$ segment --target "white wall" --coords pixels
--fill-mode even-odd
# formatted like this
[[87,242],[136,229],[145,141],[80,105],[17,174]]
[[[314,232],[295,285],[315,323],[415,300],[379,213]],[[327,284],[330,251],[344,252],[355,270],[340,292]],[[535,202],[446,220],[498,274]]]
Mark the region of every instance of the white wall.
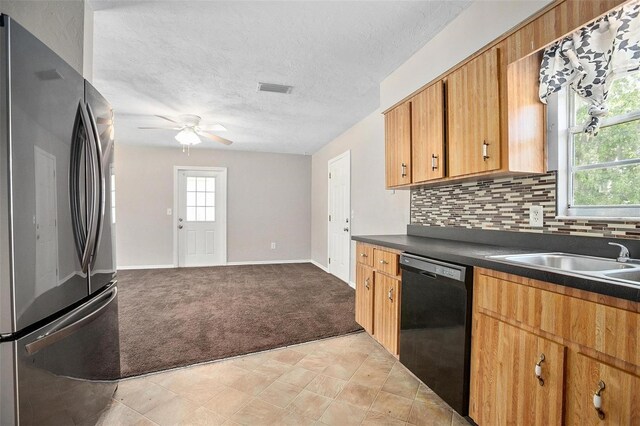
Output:
[[83,36],[83,70],[82,70],[84,78],[90,82],[93,82],[93,53],[94,19],[94,12],[91,6],[87,0],[84,0],[84,7]]
[[[312,160],[312,260],[327,266],[327,160],[351,148],[352,167],[351,203],[354,216],[352,220],[352,235],[383,234],[404,234],[409,221],[410,195],[408,190],[390,191],[384,190],[384,121],[381,112],[407,96],[521,22],[553,0],[514,0],[508,1],[478,0],[465,10],[408,60],[380,83],[380,108],[315,153]],[[352,281],[354,280],[355,250],[352,249]]]
[[421,87],[522,22],[554,0],[476,0],[439,33],[408,60],[381,82],[380,89],[380,107],[383,111]]
[[[7,14],[36,36],[80,73],[83,73],[85,30],[84,32],[85,18],[85,6],[83,0],[41,0],[37,1],[19,0],[0,0],[0,12]],[[88,54],[87,59],[93,59]]]
[[[328,183],[328,160],[346,151],[351,149],[351,207],[352,211],[351,226],[351,235],[382,234],[394,234],[405,233],[409,217],[409,191],[385,191],[384,132],[384,120],[379,110],[370,115],[314,154],[312,158],[312,230],[311,245],[312,259],[322,265],[327,267]],[[355,280],[355,250],[352,243],[352,262],[351,281]]]
[[[190,157],[178,147],[173,148],[137,147],[120,143],[115,150],[116,192],[116,245],[118,267],[173,264],[173,217],[166,214],[166,210],[173,207],[173,180],[174,166],[207,166],[228,168],[227,211],[227,249],[229,262],[285,260],[306,260],[310,259],[311,156],[203,149],[192,149]],[[270,242],[276,242],[277,249],[270,250]]]

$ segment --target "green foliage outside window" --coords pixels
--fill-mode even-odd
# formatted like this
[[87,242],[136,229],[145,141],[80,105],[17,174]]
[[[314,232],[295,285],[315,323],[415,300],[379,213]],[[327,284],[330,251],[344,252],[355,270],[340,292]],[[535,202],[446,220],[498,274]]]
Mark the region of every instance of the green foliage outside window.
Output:
[[[573,123],[578,129],[573,132],[573,167],[593,165],[599,165],[598,167],[585,170],[573,170],[573,206],[621,206],[640,205],[640,119],[614,125],[607,125],[607,121],[618,116],[640,111],[640,73],[636,72],[614,81],[609,92],[607,104],[609,111],[597,136],[590,138],[579,130],[582,125],[588,121],[588,104],[574,94],[575,115]],[[615,163],[626,160],[638,160],[638,164],[617,164]]]

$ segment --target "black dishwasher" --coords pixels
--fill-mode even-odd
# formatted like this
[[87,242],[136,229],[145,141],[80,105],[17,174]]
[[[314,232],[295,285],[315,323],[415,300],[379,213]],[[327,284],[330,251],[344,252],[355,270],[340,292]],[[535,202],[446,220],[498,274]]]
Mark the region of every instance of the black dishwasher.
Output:
[[402,271],[400,343],[400,362],[406,367],[462,416],[468,416],[469,394],[470,350],[472,287],[472,268],[447,263],[423,257],[404,253],[400,260]]

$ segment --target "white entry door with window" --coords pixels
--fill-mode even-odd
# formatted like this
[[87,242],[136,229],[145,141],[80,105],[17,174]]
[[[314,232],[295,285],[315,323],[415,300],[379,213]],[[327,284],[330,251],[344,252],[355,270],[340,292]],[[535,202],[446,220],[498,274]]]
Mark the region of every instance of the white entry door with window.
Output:
[[177,230],[177,259],[179,267],[200,266],[210,266],[226,264],[226,169],[177,169],[177,212],[175,225]]
[[350,272],[350,249],[351,245],[350,236],[351,225],[350,220],[350,150],[328,162],[328,204],[329,208],[328,221],[328,271],[349,284]]

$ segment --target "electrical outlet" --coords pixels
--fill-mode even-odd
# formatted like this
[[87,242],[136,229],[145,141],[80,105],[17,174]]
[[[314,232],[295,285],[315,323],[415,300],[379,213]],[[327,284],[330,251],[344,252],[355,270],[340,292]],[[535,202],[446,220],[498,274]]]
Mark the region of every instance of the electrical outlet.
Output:
[[542,227],[543,225],[543,207],[538,205],[537,207],[536,205],[530,207],[529,218],[531,227]]
[[276,249],[276,244],[275,242],[271,242],[271,247],[272,251],[274,249]]

